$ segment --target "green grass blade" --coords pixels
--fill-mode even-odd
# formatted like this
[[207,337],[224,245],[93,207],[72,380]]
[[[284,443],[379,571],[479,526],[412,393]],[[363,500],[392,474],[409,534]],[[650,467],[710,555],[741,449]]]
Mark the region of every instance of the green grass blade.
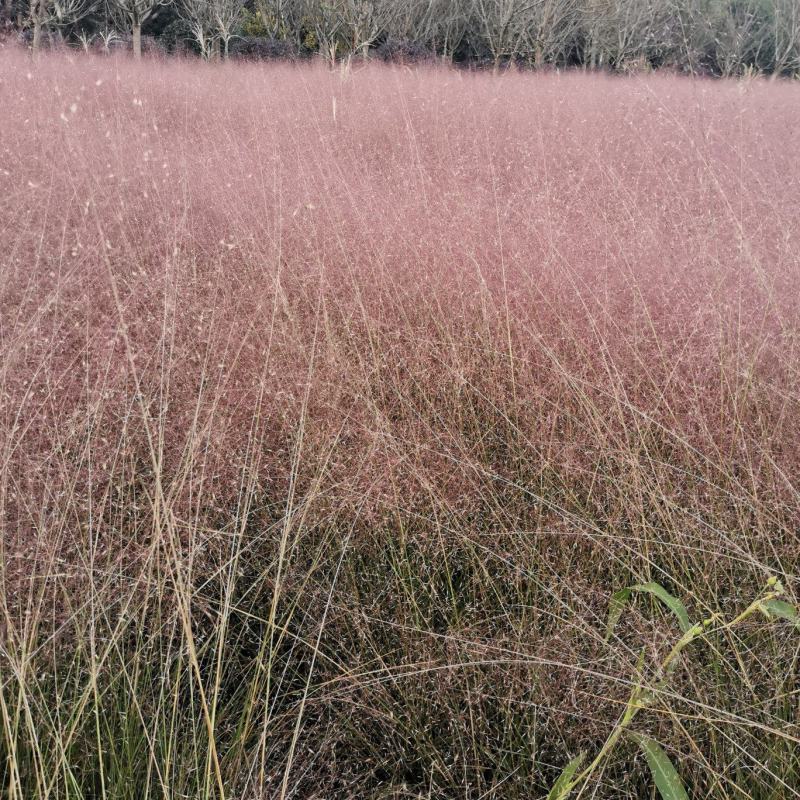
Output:
[[667,755],[658,743],[646,736],[633,732],[629,732],[630,736],[637,742],[644,753],[655,783],[662,800],[689,800],[688,796],[678,773]]
[[582,752],[570,761],[564,769],[547,796],[547,800],[563,800],[569,793],[573,787],[572,781],[575,774],[582,764],[585,758],[586,753]]

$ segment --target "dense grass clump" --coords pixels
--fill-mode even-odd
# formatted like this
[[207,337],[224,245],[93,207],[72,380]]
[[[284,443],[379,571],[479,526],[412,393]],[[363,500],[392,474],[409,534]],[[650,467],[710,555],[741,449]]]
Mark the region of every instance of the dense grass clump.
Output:
[[[693,797],[774,799],[800,795],[799,634],[790,621],[752,614],[670,654],[681,633],[673,613],[648,592],[635,594],[610,636],[605,635],[609,596],[625,586],[657,584],[683,603],[691,619],[735,619],[776,577],[796,604],[800,521],[800,106],[795,85],[567,75],[473,75],[433,69],[213,66],[48,56],[34,62],[8,49],[0,54],[0,219],[3,245],[0,254],[0,794],[12,798],[543,798],[570,758],[600,751],[644,680],[649,706],[629,722],[632,734],[659,741]],[[650,797],[650,776],[635,740],[626,736],[590,776],[583,797]]]

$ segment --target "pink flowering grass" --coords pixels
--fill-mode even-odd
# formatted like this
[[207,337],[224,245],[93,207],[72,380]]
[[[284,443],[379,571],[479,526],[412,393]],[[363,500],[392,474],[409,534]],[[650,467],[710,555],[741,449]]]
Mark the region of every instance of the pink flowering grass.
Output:
[[[641,649],[656,661],[675,639],[677,625],[658,605],[639,599],[609,644],[602,640],[609,594],[623,586],[655,580],[683,600],[693,617],[736,614],[773,575],[797,593],[800,460],[800,94],[793,83],[695,81],[662,76],[620,79],[587,74],[493,76],[436,69],[226,65],[26,54],[0,50],[0,547],[0,774],[3,796],[68,798],[211,797],[542,797],[571,756],[603,743],[630,691]],[[696,797],[800,797],[797,631],[755,618],[705,649],[688,650],[668,692],[636,728],[661,740]],[[647,772],[626,743],[590,787],[596,797],[649,797]]]

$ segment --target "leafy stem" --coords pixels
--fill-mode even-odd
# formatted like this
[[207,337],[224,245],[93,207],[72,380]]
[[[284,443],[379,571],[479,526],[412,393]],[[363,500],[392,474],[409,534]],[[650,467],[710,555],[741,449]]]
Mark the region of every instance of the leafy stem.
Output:
[[[658,789],[663,800],[682,800],[688,797],[676,770],[660,746],[650,738],[628,730],[639,712],[648,708],[667,686],[679,662],[681,654],[694,641],[737,626],[753,615],[760,613],[770,619],[783,618],[800,627],[800,617],[794,606],[780,599],[785,589],[778,579],[771,576],[760,596],[729,622],[721,622],[722,615],[717,612],[701,622],[692,625],[683,603],[656,583],[638,584],[621,590],[612,594],[606,632],[606,642],[610,638],[625,606],[634,593],[647,593],[659,599],[676,617],[683,633],[654,671],[660,677],[654,684],[647,685],[639,678],[632,689],[623,713],[594,759],[581,771],[585,752],[574,758],[562,772],[548,795],[548,800],[563,800],[577,787],[586,782],[609,756],[621,737],[626,733],[639,744],[644,753]],[[638,664],[638,674],[643,675],[644,650]]]

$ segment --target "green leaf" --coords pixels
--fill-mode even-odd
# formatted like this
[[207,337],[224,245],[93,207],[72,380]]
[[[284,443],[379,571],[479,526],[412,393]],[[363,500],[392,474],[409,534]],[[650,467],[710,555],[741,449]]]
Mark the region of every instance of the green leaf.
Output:
[[671,761],[659,744],[652,739],[644,735],[629,731],[628,735],[638,743],[645,756],[653,778],[662,800],[689,800],[681,779]]
[[686,633],[693,627],[685,607],[682,602],[664,589],[660,584],[653,582],[627,587],[614,593],[611,597],[605,639],[609,640],[622,613],[633,592],[651,594],[661,601],[677,617],[682,633]]
[[564,769],[547,796],[547,800],[563,800],[573,788],[572,780],[575,774],[582,764],[585,758],[585,752],[581,752],[579,755],[572,759]]
[[693,626],[685,607],[681,601],[669,593],[659,583],[651,582],[633,587],[637,591],[650,593],[655,596],[674,613],[678,620],[682,633],[687,633]]
[[773,619],[778,618],[782,618],[794,623],[796,625],[800,625],[800,616],[796,608],[787,602],[775,599],[771,599],[760,602],[760,608],[767,617]]

